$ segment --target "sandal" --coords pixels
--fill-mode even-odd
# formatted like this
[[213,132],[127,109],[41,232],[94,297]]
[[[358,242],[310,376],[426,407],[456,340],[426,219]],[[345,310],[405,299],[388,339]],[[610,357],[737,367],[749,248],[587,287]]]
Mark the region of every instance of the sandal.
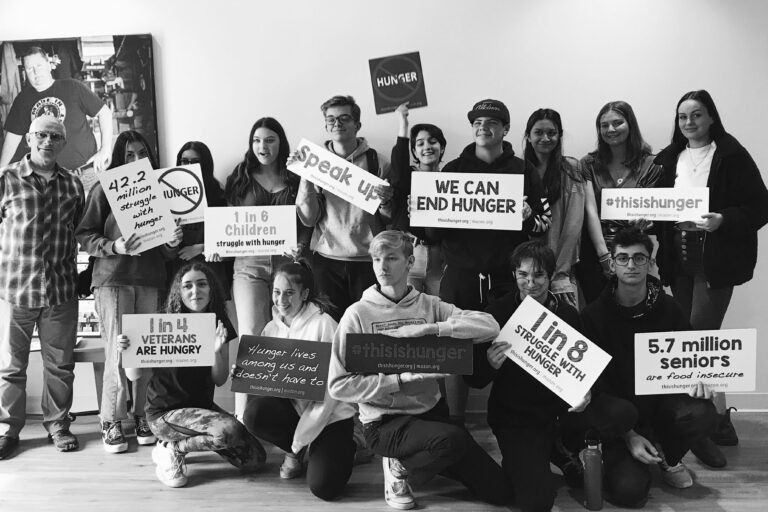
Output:
[[65,428],[48,434],[49,441],[54,444],[58,451],[63,452],[75,451],[79,448],[79,444],[78,440],[74,434],[72,434],[68,428]]

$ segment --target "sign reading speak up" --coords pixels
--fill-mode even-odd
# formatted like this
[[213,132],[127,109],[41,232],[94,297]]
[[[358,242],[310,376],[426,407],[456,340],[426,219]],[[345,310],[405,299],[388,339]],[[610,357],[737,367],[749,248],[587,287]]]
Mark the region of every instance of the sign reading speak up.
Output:
[[407,102],[409,109],[427,106],[427,101],[419,52],[403,54],[369,60],[369,64],[376,111],[377,114],[392,112],[401,104]]
[[398,338],[380,334],[349,333],[346,338],[345,366],[348,371],[356,373],[381,373],[396,374],[408,372],[421,373],[442,373],[468,375],[473,373],[473,355],[472,340],[432,336],[427,336],[412,338]]

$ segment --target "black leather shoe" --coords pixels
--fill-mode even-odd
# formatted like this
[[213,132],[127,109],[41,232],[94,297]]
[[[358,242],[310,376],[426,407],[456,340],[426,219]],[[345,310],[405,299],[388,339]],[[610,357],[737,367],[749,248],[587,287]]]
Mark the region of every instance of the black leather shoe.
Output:
[[0,460],[6,459],[10,457],[16,449],[18,447],[19,439],[15,437],[11,437],[3,435],[0,438]]
[[727,466],[727,460],[725,456],[711,438],[705,437],[695,443],[690,450],[702,463],[713,468],[721,468]]
[[711,435],[711,438],[715,444],[722,446],[736,446],[738,443],[738,437],[730,418],[730,410],[738,410],[734,407],[729,407],[722,416],[720,414],[720,420],[715,430]]

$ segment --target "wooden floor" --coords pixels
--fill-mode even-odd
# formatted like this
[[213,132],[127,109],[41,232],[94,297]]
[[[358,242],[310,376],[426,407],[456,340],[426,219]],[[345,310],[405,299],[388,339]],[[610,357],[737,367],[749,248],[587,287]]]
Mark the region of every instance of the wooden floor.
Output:
[[[21,448],[13,458],[0,462],[0,512],[50,511],[69,512],[129,510],[133,512],[163,511],[167,512],[208,510],[231,511],[294,511],[299,510],[326,511],[392,511],[384,502],[380,460],[356,467],[344,496],[333,503],[320,501],[311,495],[302,479],[283,481],[277,474],[283,455],[270,446],[267,468],[255,475],[244,476],[214,454],[192,454],[187,457],[189,485],[180,489],[167,488],[156,480],[149,447],[138,448],[132,439],[128,453],[115,455],[103,452],[94,417],[80,417],[71,428],[80,438],[82,449],[74,453],[60,454],[48,443],[40,420],[30,420],[23,432]],[[740,446],[724,449],[730,463],[726,470],[713,470],[705,468],[688,455],[685,461],[698,477],[694,488],[682,491],[663,486],[657,473],[646,510],[657,511],[712,511],[765,512],[768,507],[768,413],[738,413],[733,415],[741,441]],[[432,511],[466,511],[507,510],[474,502],[459,485],[439,477],[415,491],[420,508]],[[581,493],[567,488],[562,477],[557,476],[558,494],[554,511],[583,511]],[[498,454],[492,434],[479,417],[470,419],[469,426],[476,438],[498,459]],[[606,502],[604,510],[618,510]]]

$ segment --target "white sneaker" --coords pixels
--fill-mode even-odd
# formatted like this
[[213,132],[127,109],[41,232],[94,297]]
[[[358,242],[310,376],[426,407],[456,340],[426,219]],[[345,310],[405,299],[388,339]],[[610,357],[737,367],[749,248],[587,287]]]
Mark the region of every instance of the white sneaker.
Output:
[[391,507],[401,510],[408,510],[416,507],[416,502],[413,496],[412,490],[406,479],[407,472],[398,460],[393,458],[383,457],[382,462],[384,477],[385,499],[386,503]]
[[286,453],[284,460],[279,470],[280,478],[285,479],[291,479],[296,478],[302,475],[304,471],[304,465],[297,455],[290,453]]
[[669,486],[680,489],[685,489],[693,486],[693,479],[689,469],[681,461],[676,465],[671,467],[665,463],[660,464],[662,479]]
[[176,488],[185,486],[187,483],[186,468],[184,454],[175,451],[164,442],[158,442],[153,449],[152,454],[152,460],[157,465],[156,470],[156,475],[161,482],[170,487]]

